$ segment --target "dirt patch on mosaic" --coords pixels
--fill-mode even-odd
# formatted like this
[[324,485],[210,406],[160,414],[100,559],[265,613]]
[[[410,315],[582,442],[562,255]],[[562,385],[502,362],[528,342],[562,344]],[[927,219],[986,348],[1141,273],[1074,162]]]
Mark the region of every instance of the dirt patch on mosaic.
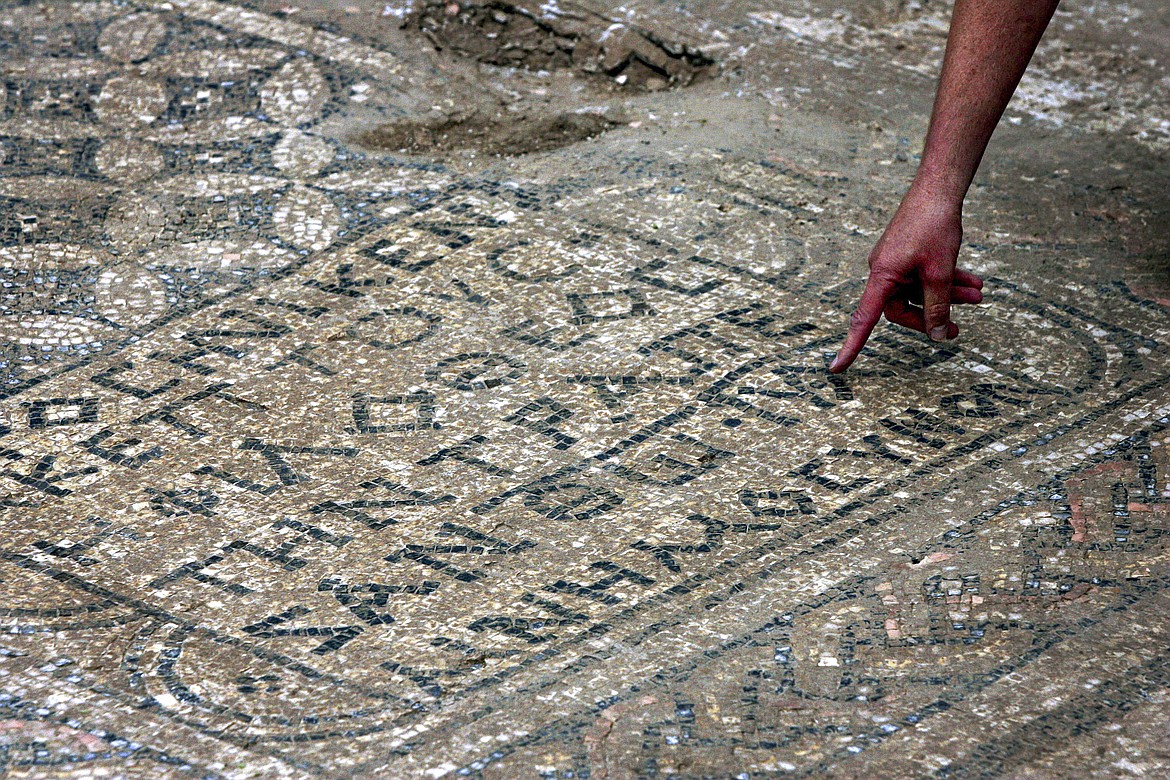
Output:
[[379,150],[426,154],[466,150],[473,150],[487,154],[510,156],[551,150],[594,137],[622,123],[619,119],[595,112],[572,112],[517,114],[502,112],[494,116],[478,111],[456,115],[424,119],[411,119],[385,124],[360,134],[356,139],[364,146]]
[[612,83],[628,89],[652,91],[687,85],[716,73],[718,64],[695,45],[667,38],[655,32],[608,17],[575,4],[527,0],[515,3],[498,0],[421,0],[404,19],[404,27],[419,31],[441,50],[446,50],[492,65],[521,68],[532,71],[572,70],[582,75],[607,79]]

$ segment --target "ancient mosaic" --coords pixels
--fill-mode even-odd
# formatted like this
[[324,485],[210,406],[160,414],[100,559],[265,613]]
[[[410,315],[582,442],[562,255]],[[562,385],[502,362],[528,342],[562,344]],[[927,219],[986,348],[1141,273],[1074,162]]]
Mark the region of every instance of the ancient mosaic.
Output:
[[667,167],[539,181],[457,173],[441,165],[360,152],[314,129],[333,113],[405,78],[394,53],[228,3],[7,4],[0,11],[0,239],[2,600],[0,762],[12,770],[167,777],[855,777],[985,777],[1018,765],[1028,744],[1080,735],[1124,704],[1156,732],[1170,683],[1169,562],[1170,321],[1165,308],[1126,289],[995,278],[988,306],[965,314],[972,339],[936,348],[912,335],[884,328],[854,372],[826,374],[860,284],[821,261],[854,238],[821,221],[824,208],[865,210],[847,176],[770,161],[729,161],[700,179]]

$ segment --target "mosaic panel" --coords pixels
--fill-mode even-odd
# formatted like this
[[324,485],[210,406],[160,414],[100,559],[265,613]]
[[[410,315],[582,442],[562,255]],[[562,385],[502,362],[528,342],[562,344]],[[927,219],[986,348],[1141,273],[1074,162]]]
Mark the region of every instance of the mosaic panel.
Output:
[[[319,132],[317,124],[368,90],[402,84],[394,54],[226,3],[192,3],[7,5],[0,9],[0,244],[5,398],[0,403],[0,503],[4,680],[1,760],[9,767],[64,766],[165,776],[606,777],[743,775],[854,776],[862,762],[878,776],[986,777],[1044,762],[1031,746],[1091,731],[1124,703],[1165,702],[1166,466],[1170,323],[1165,308],[1116,285],[1059,285],[1035,276],[989,280],[989,304],[965,315],[972,338],[942,347],[883,329],[858,369],[840,377],[825,372],[859,287],[826,263],[843,231],[807,195],[860,186],[831,171],[799,171],[771,161],[729,160],[703,179],[625,173],[618,184],[514,180],[360,154]],[[870,206],[839,206],[838,222]]]

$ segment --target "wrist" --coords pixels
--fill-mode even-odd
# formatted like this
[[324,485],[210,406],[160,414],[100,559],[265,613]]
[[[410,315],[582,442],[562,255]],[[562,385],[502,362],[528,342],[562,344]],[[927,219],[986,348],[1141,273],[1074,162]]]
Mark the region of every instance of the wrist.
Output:
[[954,169],[938,169],[924,161],[920,166],[905,197],[921,203],[929,203],[932,207],[961,214],[962,206],[970,181],[967,177],[957,176]]

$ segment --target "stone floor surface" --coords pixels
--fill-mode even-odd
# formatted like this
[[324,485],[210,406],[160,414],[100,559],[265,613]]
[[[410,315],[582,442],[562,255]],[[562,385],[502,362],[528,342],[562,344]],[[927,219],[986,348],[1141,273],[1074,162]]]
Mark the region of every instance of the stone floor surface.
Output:
[[179,1],[0,3],[0,775],[16,778],[1170,778],[1170,147],[1169,10],[1153,0],[1111,6],[1071,0],[1061,9],[1001,127],[968,202],[961,263],[987,276],[987,302],[956,312],[963,335],[944,345],[883,325],[849,374],[826,373],[864,279],[864,260],[914,170],[950,8],[930,0],[581,4]]

